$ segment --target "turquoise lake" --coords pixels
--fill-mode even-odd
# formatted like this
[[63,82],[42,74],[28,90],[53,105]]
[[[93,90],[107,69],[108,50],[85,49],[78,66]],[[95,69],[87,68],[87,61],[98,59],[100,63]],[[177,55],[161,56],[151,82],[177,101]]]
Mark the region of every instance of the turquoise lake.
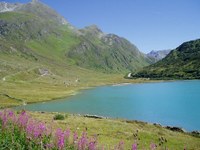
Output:
[[175,126],[182,127],[188,131],[196,130],[200,130],[200,80],[195,80],[193,81],[178,81],[172,82],[150,83],[132,84],[120,86],[104,86],[82,91],[76,95],[64,99],[43,103],[31,104],[24,106],[18,107],[17,109],[25,108],[25,109],[33,111],[64,112],[70,113],[98,115],[103,116],[115,118],[120,118],[133,120],[137,120],[165,125]]

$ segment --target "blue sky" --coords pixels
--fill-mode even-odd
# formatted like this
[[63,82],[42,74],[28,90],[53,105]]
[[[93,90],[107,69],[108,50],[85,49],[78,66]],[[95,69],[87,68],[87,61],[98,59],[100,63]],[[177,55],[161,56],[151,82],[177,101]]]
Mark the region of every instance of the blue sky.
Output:
[[[152,50],[157,50],[177,48],[182,42],[195,39],[200,38],[200,0],[40,0],[54,9],[63,16],[73,25],[78,28],[82,28],[90,25],[95,24],[105,32],[108,33],[114,33],[127,39],[137,46],[140,50],[146,53]],[[2,0],[8,2],[20,2],[25,3],[30,1],[28,0]]]

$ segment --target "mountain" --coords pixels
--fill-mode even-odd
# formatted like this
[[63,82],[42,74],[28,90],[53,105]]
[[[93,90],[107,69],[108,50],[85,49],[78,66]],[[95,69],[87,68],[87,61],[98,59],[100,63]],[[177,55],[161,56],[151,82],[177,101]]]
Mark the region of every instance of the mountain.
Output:
[[12,3],[0,2],[0,12],[6,12],[13,11],[20,7],[21,5],[22,7],[22,4],[16,3]]
[[182,44],[174,50],[169,53],[165,58],[152,65],[149,66],[134,74],[132,74],[133,77],[140,78],[162,79],[200,79],[200,39],[196,39],[198,40],[189,41]]
[[[65,65],[71,65],[96,71],[108,73],[124,73],[130,71],[135,71],[152,63],[152,60],[138,50],[136,46],[131,43],[127,40],[114,34],[104,34],[96,25],[89,26],[82,29],[78,29],[74,27],[66,20],[51,8],[37,0],[33,0],[32,2],[25,4],[16,3],[16,4],[1,2],[0,5],[0,57],[17,57],[16,60],[21,61],[21,56],[32,63],[37,63],[37,65],[43,65],[50,66],[45,62],[52,62]],[[14,70],[20,70],[24,67],[19,68],[16,66],[8,66],[11,72]],[[10,59],[8,64],[12,64]],[[3,61],[9,61],[4,58]]]
[[51,9],[46,5],[42,3],[41,3],[37,0],[33,0],[29,3],[25,4],[15,3],[11,3],[1,2],[0,5],[0,12],[21,12],[34,14],[42,18],[48,19],[49,20],[55,21],[62,24],[68,24],[68,23],[63,17],[58,14],[52,9]]
[[131,70],[135,71],[140,68],[149,64],[151,61],[146,55],[140,52],[136,46],[130,43],[130,42],[123,38],[113,34],[106,34],[101,31],[96,25],[92,25],[80,30],[82,39],[81,43],[73,49],[69,51],[68,56],[68,57],[74,59],[72,60],[76,60],[76,64],[82,67],[89,68],[104,70],[104,72],[111,72],[113,71],[118,72]]
[[65,97],[72,94],[77,90],[98,85],[113,84],[121,82],[125,82],[123,78],[123,74],[132,71],[134,72],[139,69],[150,64],[151,60],[144,54],[139,51],[136,46],[123,38],[113,34],[105,34],[95,25],[89,26],[82,29],[78,29],[73,26],[64,18],[46,5],[36,0],[25,4],[0,2],[0,101],[1,107],[10,106],[32,102],[44,101],[59,98]]
[[159,50],[157,51],[153,50],[146,55],[154,60],[154,62],[156,62],[164,58],[169,54],[171,50]]

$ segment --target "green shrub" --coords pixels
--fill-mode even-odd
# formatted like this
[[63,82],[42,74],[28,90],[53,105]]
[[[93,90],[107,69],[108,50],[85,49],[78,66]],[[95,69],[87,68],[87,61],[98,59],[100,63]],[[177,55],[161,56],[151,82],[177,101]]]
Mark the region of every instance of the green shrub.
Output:
[[61,114],[57,114],[54,116],[54,120],[64,120],[65,118],[65,116]]

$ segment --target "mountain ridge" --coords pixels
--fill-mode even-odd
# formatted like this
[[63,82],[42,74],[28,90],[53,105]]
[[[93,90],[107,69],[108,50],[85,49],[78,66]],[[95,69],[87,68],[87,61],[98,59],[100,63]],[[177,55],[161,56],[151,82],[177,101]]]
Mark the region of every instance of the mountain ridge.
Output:
[[13,11],[18,7],[19,7],[24,4],[16,3],[12,3],[0,2],[0,14],[2,12],[6,12]]
[[[84,34],[80,31],[69,24],[63,24],[55,19],[47,19],[52,16],[44,12],[52,12],[51,8],[40,6],[39,10],[33,13],[29,10],[28,13],[24,7],[22,11],[9,11],[0,13],[0,92],[0,102],[2,107],[9,106],[9,107],[28,103],[39,102],[66,97],[75,94],[77,90],[83,89],[96,86],[108,84],[113,84],[127,82],[123,77],[125,73],[136,70],[150,64],[148,58],[125,39],[113,35],[109,35],[104,38],[95,34],[90,36],[97,31],[90,28],[91,31]],[[35,8],[34,4],[28,4],[29,8],[33,6],[32,10],[36,9]],[[37,15],[41,10],[43,15]],[[15,101],[19,99],[23,101]],[[111,45],[108,44],[111,40]]]
[[170,53],[171,49],[167,50],[153,50],[148,53],[147,56],[153,59],[154,59],[155,63],[156,62],[164,58]]
[[[56,21],[61,24],[69,24],[66,19],[57,13],[57,12],[38,0],[31,0],[33,1],[24,4],[18,3],[14,3],[0,2],[0,12],[21,12],[34,14],[42,18],[48,19],[51,20]],[[46,17],[48,18],[45,18]]]
[[[13,48],[15,44],[22,48],[20,49],[29,49],[35,57],[50,57],[55,60],[65,61],[64,64],[68,63],[76,65],[85,68],[95,70],[102,72],[113,73],[111,72],[119,73],[131,71],[135,71],[140,68],[148,65],[152,62],[146,55],[140,52],[136,46],[125,39],[113,34],[106,34],[101,31],[96,25],[92,25],[81,29],[77,29],[67,22],[63,23],[63,17],[58,14],[53,10],[46,5],[37,1],[33,1],[26,4],[22,4],[17,8],[12,11],[0,13],[0,18],[1,38],[6,39],[8,43],[13,43]],[[20,51],[24,56],[24,52],[21,50],[17,50]],[[14,49],[18,49],[16,45]],[[52,47],[47,46],[52,44]],[[43,48],[42,45],[42,40],[43,42]],[[54,47],[54,50],[51,48]]]
[[197,40],[193,40],[185,42],[172,51],[163,59],[152,65],[151,65],[132,75],[135,78],[141,78],[160,79],[200,79],[200,39],[195,39]]

